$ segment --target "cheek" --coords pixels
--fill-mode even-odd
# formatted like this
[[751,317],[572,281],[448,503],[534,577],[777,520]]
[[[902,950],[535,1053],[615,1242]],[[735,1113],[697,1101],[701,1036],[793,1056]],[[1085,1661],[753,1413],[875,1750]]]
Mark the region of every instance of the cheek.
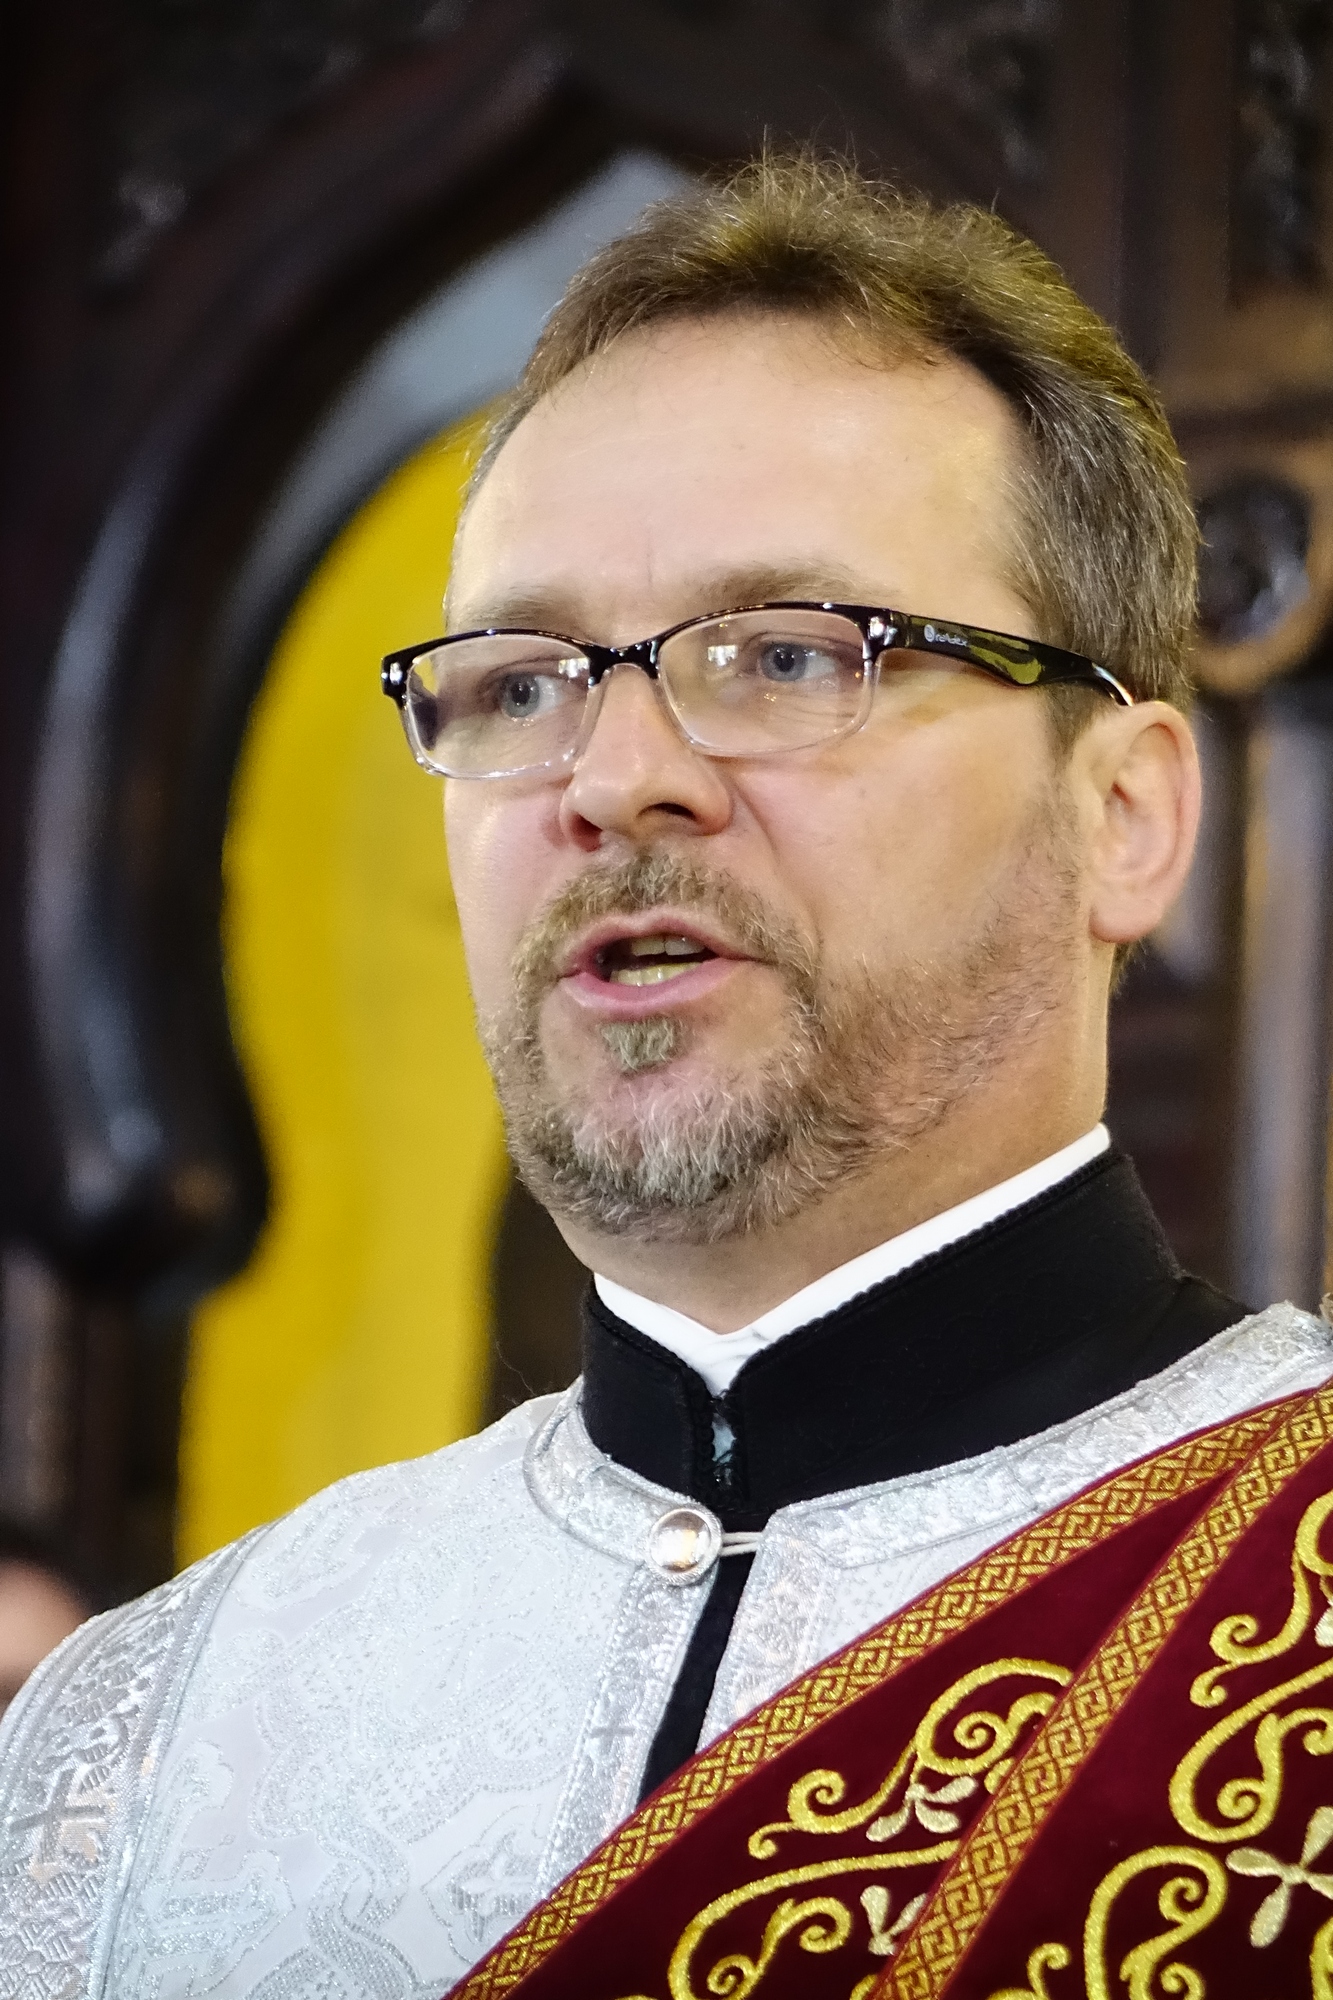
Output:
[[445,829],[452,884],[473,991],[482,1008],[502,1000],[508,991],[510,959],[525,927],[546,897],[542,861],[548,845],[543,829],[550,812],[529,795],[504,797],[497,788],[448,780],[445,795]]
[[751,808],[768,833],[781,878],[798,904],[808,910],[821,941],[834,957],[867,960],[942,949],[983,921],[1022,858],[1041,777],[1040,762],[1021,746],[985,741],[970,731],[884,744],[848,745],[835,770],[827,767],[797,788],[774,781],[751,789]]

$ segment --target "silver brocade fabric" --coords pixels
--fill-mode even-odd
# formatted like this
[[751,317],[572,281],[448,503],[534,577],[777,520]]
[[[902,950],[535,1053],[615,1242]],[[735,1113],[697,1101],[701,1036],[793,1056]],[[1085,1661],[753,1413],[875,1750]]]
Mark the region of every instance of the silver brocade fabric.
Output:
[[[422,1460],[353,1477],[148,1596],[87,1625],[45,1664],[10,1711],[0,1739],[0,2000],[434,2000],[633,1808],[644,1761],[707,1588],[664,1576],[647,1558],[649,1528],[679,1498],[606,1461],[588,1441],[575,1391],[528,1405],[483,1434]],[[1333,1334],[1294,1307],[1276,1307],[1242,1323],[1136,1390],[1041,1436],[953,1466],[781,1510],[765,1532],[720,1671],[705,1733],[712,1737],[800,1672],[1014,1530],[1120,1465],[1254,1405],[1315,1385],[1333,1371]]]

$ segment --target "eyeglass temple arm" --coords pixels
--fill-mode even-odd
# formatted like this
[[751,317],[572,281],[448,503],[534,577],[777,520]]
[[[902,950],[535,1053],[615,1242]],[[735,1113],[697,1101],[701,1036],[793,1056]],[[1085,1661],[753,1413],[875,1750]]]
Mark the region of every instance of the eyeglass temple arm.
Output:
[[883,650],[916,649],[957,659],[1016,685],[1062,684],[1099,685],[1121,705],[1134,706],[1134,697],[1108,669],[1089,659],[1037,641],[1022,641],[1000,633],[970,638],[933,620],[901,614],[868,634],[873,644],[877,641]]

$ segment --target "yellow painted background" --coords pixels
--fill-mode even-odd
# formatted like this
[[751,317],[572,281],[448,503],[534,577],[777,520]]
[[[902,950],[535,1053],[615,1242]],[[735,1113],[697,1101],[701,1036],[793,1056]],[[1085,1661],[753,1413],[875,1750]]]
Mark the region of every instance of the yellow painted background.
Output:
[[430,1450],[474,1429],[480,1416],[489,1328],[489,1263],[505,1171],[500,1119],[475,1034],[443,843],[440,785],[411,763],[396,714],[377,687],[380,654],[438,631],[448,555],[477,420],[423,449],[363,507],[310,579],[279,642],[251,721],[235,787],[225,855],[224,940],[232,1021],[272,1176],[270,1219],[249,1268],[202,1304],[193,1323],[182,1436],[178,1558],[185,1564],[352,1470]]

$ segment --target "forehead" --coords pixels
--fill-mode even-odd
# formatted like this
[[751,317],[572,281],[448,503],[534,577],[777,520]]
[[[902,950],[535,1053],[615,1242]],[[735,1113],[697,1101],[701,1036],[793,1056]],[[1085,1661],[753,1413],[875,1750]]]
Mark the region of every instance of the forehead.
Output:
[[998,572],[1008,514],[1005,473],[1021,446],[1017,422],[1005,399],[972,368],[949,357],[905,358],[840,341],[807,319],[738,317],[665,325],[623,338],[558,385],[516,426],[474,497],[456,547],[451,598],[452,626],[579,616],[584,622],[676,616],[719,606],[708,600],[709,579],[751,574],[843,590],[857,580],[868,589],[930,596],[961,571]]

